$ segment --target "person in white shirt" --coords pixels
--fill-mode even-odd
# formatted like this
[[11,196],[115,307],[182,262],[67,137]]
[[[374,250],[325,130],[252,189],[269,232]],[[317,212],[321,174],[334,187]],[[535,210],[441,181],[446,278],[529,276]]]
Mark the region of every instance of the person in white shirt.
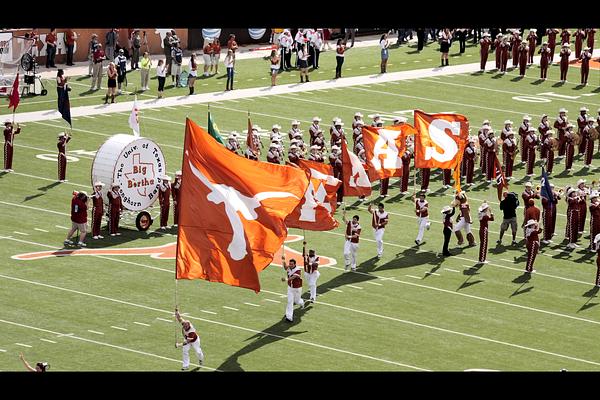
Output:
[[389,218],[388,213],[384,209],[384,204],[379,202],[377,210],[373,210],[371,203],[368,207],[368,211],[372,214],[372,225],[376,242],[378,255],[377,256],[378,259],[382,257],[383,253],[383,237],[385,230],[386,225],[388,224]]
[[303,309],[305,304],[301,297],[302,285],[302,279],[300,274],[301,268],[296,265],[296,259],[290,259],[287,266],[285,262],[285,257],[282,253],[282,264],[286,272],[287,278],[281,278],[282,282],[287,281],[288,288],[287,289],[287,303],[285,317],[286,322],[293,322],[293,308],[294,304],[299,304]]
[[227,55],[224,60],[225,68],[226,66],[227,74],[226,91],[233,90],[234,70],[235,58],[235,54],[233,50],[232,49],[228,49],[228,51]]
[[291,34],[289,30],[285,29],[279,38],[279,45],[281,53],[280,60],[280,69],[284,71],[289,71],[291,68],[291,57],[293,41]]
[[200,346],[200,340],[195,329],[189,320],[183,320],[177,308],[175,310],[175,315],[177,319],[182,325],[182,332],[184,337],[184,341],[182,343],[176,342],[175,347],[182,347],[183,353],[183,361],[182,370],[187,370],[190,364],[189,353],[190,347],[192,347],[196,353],[200,365],[203,365],[204,361],[204,355],[202,350]]
[[301,79],[300,83],[309,82],[308,71],[308,56],[309,56],[306,44],[302,44],[298,51],[298,66],[300,70],[300,79]]
[[158,98],[162,98],[163,96],[164,88],[166,77],[166,72],[167,68],[163,60],[161,59],[160,59],[156,68],[156,73],[158,81]]
[[323,29],[317,29],[313,35],[311,39],[312,44],[314,49],[314,55],[312,59],[312,64],[314,69],[319,69],[319,59],[321,50],[324,44],[323,37]]
[[385,33],[381,36],[380,40],[381,54],[381,74],[386,73],[387,62],[389,57],[389,46],[388,35],[389,34]]
[[313,304],[316,300],[316,296],[317,280],[321,274],[318,270],[319,258],[316,254],[315,250],[310,249],[307,256],[306,251],[306,241],[303,241],[303,248],[304,270],[304,277],[308,283],[310,297],[309,301]]

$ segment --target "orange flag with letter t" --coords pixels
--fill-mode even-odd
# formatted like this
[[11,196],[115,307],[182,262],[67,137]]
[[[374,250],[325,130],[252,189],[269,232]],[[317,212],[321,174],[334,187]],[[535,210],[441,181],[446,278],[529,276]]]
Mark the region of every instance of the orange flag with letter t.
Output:
[[346,142],[343,138],[341,147],[342,157],[342,173],[344,196],[369,196],[371,193],[371,184],[366,170],[358,156],[348,150]]
[[368,167],[369,177],[371,180],[382,179],[390,177],[401,177],[403,173],[402,170],[402,157],[406,149],[406,136],[417,133],[411,125],[405,123],[397,125],[378,128],[368,126],[362,128],[363,139]]
[[334,176],[333,166],[314,161],[299,159],[298,162],[299,167],[307,172],[310,176],[310,183],[307,188],[303,199],[293,212],[286,218],[285,223],[289,227],[318,231],[324,231],[336,228],[338,224],[333,215],[336,209],[337,203],[337,197],[336,193],[342,182]]
[[270,264],[276,251],[280,249],[288,232],[283,221],[301,201],[309,183],[305,172],[301,169],[269,163],[258,163],[235,155],[222,146],[203,129],[187,118],[182,173],[182,179],[176,264],[176,279],[203,279],[261,291],[258,273]]

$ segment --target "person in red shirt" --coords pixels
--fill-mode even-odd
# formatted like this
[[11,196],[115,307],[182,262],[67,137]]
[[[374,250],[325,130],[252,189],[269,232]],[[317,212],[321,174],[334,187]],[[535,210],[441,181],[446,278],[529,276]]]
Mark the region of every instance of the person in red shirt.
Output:
[[94,191],[92,195],[92,202],[93,206],[92,211],[92,231],[93,239],[103,239],[104,237],[100,235],[100,231],[101,227],[102,217],[104,213],[104,202],[102,193],[102,189],[105,185],[100,181],[94,182]]
[[525,271],[528,273],[537,272],[533,267],[540,246],[539,233],[541,232],[538,222],[532,219],[533,220],[529,220],[525,226],[525,233],[527,253],[527,260],[526,267]]
[[306,255],[306,246],[307,242],[303,240],[303,248],[304,270],[304,277],[308,283],[310,296],[309,301],[313,304],[316,300],[316,295],[317,281],[321,273],[318,271],[319,259],[314,249],[310,249]]
[[227,41],[227,46],[228,50],[232,50],[235,53],[238,48],[238,45],[235,39],[235,34],[230,34],[228,42]]
[[56,29],[51,27],[50,33],[47,34],[45,39],[46,45],[46,68],[56,68],[55,62],[56,48]]
[[171,178],[166,175],[161,178],[162,181],[159,187],[160,218],[160,230],[166,230],[167,228],[170,204],[171,191],[170,180]]
[[77,244],[82,247],[86,246],[84,241],[87,231],[87,205],[88,197],[85,191],[73,192],[73,196],[71,202],[71,216],[72,226],[68,233],[64,242],[65,245],[71,245],[75,243],[70,238],[77,229],[79,232],[79,240]]
[[589,68],[590,70],[589,64],[592,57],[592,55],[590,47],[586,47],[579,58],[581,61],[581,84],[584,86],[588,85],[587,84],[589,73]]
[[551,59],[551,50],[548,45],[548,42],[544,42],[542,46],[538,52],[541,55],[540,60],[540,70],[541,72],[540,79],[545,80],[546,80],[548,67],[552,60]]
[[484,202],[479,208],[479,212],[480,228],[479,232],[480,242],[479,258],[478,260],[480,264],[485,264],[489,262],[486,260],[488,245],[488,225],[490,221],[494,221],[494,217],[489,207],[488,203]]
[[213,73],[212,71],[214,68],[214,75],[218,74],[218,69],[221,52],[221,46],[218,38],[214,38],[213,42],[211,44],[212,51],[211,54],[211,71],[209,72]]
[[359,245],[359,241],[361,232],[361,227],[359,224],[359,215],[353,215],[351,222],[347,220],[345,211],[344,209],[343,216],[343,220],[346,225],[346,239],[344,248],[345,268],[346,273],[350,268],[354,271],[356,271],[357,257],[357,253]]
[[600,244],[599,246],[600,240],[600,234],[597,234],[594,238],[594,243],[596,247],[597,254],[598,254],[596,262],[597,266],[597,272],[595,281],[595,285],[596,287],[600,287]]
[[14,129],[13,124],[10,120],[6,120],[5,122],[4,137],[5,141],[4,146],[4,172],[13,172],[12,165],[13,158],[14,140],[14,135],[19,134],[21,130],[18,124],[16,130]]
[[282,264],[286,272],[288,278],[281,278],[282,282],[287,282],[288,287],[287,290],[287,303],[285,317],[284,316],[286,322],[293,322],[293,308],[294,304],[297,304],[304,308],[304,301],[301,297],[302,286],[301,269],[296,263],[296,259],[290,259],[288,264],[285,263],[285,255],[282,255]]
[[175,179],[171,186],[171,193],[173,202],[174,216],[173,214],[174,219],[174,223],[172,227],[178,227],[179,207],[179,199],[182,180],[182,171],[175,171]]
[[115,182],[112,184],[111,189],[107,194],[109,202],[109,221],[108,225],[110,236],[117,236],[121,235],[118,231],[118,226],[121,213],[123,208],[121,196],[119,192],[120,188],[119,184]]
[[74,66],[73,59],[74,49],[75,43],[77,39],[77,33],[72,30],[72,29],[68,28],[65,33],[64,39],[66,47],[66,66]]
[[489,33],[485,33],[484,32],[483,37],[480,41],[480,72],[484,72],[488,57],[490,46],[492,42],[489,36],[490,36]]

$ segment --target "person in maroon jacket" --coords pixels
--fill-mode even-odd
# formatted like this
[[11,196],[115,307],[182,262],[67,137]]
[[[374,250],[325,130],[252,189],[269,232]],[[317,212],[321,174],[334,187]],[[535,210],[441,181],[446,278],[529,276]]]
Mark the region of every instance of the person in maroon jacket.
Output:
[[17,123],[17,129],[15,130],[11,121],[6,119],[5,123],[4,136],[5,141],[4,146],[4,172],[13,172],[12,165],[13,160],[14,138],[15,135],[20,133],[21,129]]
[[359,242],[361,231],[361,227],[359,224],[359,216],[355,214],[350,222],[346,218],[346,213],[344,208],[343,217],[343,221],[346,225],[346,230],[345,235],[346,239],[344,248],[345,270],[346,273],[349,269],[356,272],[357,254],[359,246]]
[[554,161],[554,150],[553,145],[556,139],[552,137],[553,135],[553,131],[547,131],[545,136],[547,136],[541,144],[542,148],[546,158],[544,162],[545,164],[546,171],[549,175],[552,173]]
[[587,44],[586,42],[588,48],[590,48],[590,52],[593,52],[595,36],[596,29],[594,28],[587,28],[586,30]]
[[108,192],[107,195],[109,202],[109,221],[108,226],[109,232],[111,236],[119,236],[122,234],[118,232],[118,226],[121,213],[123,209],[121,196],[119,192],[120,190],[120,185],[116,182],[111,185],[111,191]]
[[533,56],[535,52],[538,37],[537,34],[537,29],[531,28],[527,37],[528,47],[529,49],[527,63],[530,65],[534,64],[533,63]]
[[542,214],[542,218],[544,229],[544,234],[543,238],[542,243],[547,244],[551,243],[554,235],[556,223],[557,210],[557,206],[558,202],[561,198],[560,194],[556,193],[554,190],[554,184],[550,182],[550,186],[552,190],[552,195],[553,201],[551,201],[545,197],[541,198],[543,210]]
[[531,117],[527,115],[524,115],[522,124],[519,126],[518,133],[520,137],[520,145],[521,161],[521,165],[527,162],[526,139],[528,131],[531,126]]
[[513,68],[517,68],[519,65],[520,60],[518,56],[519,54],[519,49],[523,40],[524,39],[520,36],[520,32],[517,28],[516,30],[514,30],[512,35],[510,38],[510,43],[512,51],[513,65],[512,63]]
[[401,194],[408,194],[408,186],[410,174],[410,166],[412,155],[412,151],[407,148],[401,157],[402,163],[403,174],[401,179],[401,183],[400,190]]
[[71,202],[71,216],[72,226],[68,233],[64,242],[65,245],[72,245],[73,243],[71,237],[77,229],[79,232],[79,240],[77,244],[82,247],[87,246],[84,242],[87,231],[87,205],[88,197],[85,191],[73,192],[73,196]]
[[494,41],[495,55],[495,68],[498,72],[501,68],[501,60],[502,62],[501,55],[501,45],[503,42],[503,38],[501,33],[498,33]]
[[66,157],[66,147],[67,143],[72,139],[67,133],[61,132],[58,136],[58,141],[57,145],[58,151],[58,180],[61,182],[67,182],[66,177],[67,158]]
[[531,199],[540,199],[540,194],[532,189],[532,183],[530,182],[526,182],[525,185],[525,189],[523,193],[522,194],[523,203],[524,207],[524,218],[522,226],[523,228],[527,220],[528,222],[527,215],[527,210],[533,205],[528,201]]
[[[480,72],[484,72],[488,57],[491,44],[492,41],[491,41],[489,33],[485,33],[484,32],[483,37],[480,41]],[[496,63],[498,63],[497,60]]]
[[548,132],[549,132],[551,128],[550,124],[548,120],[548,114],[542,114],[540,123],[538,126],[539,137],[540,149],[540,157],[544,163],[547,157],[547,149],[543,147],[543,143],[544,143],[548,136]]
[[174,223],[172,227],[177,227],[178,223],[180,204],[179,200],[180,198],[180,193],[182,181],[182,173],[180,170],[175,172],[175,177],[174,181],[171,185],[171,193],[173,202],[174,216],[173,214],[174,219]]
[[567,218],[566,231],[565,235],[569,241],[568,248],[573,249],[580,247],[577,245],[578,233],[579,209],[580,198],[578,196],[578,190],[575,188],[569,188],[567,192],[567,198],[566,196],[567,206]]
[[506,138],[503,143],[502,147],[503,151],[503,155],[504,173],[507,180],[509,180],[512,178],[514,162],[517,146],[513,131],[509,131]]
[[480,239],[479,260],[478,258],[479,263],[484,264],[489,263],[486,260],[488,244],[488,225],[490,221],[494,221],[494,217],[491,211],[487,202],[484,202],[478,209],[479,213],[478,215],[480,223],[479,235]]
[[312,303],[316,302],[317,291],[316,293],[317,285],[317,281],[321,273],[318,271],[319,259],[314,249],[310,249],[306,255],[306,246],[307,242],[303,240],[303,253],[302,251],[304,262],[304,277],[308,284],[309,288],[309,293],[310,297],[308,301]]
[[579,58],[581,61],[581,84],[586,87],[587,83],[589,74],[589,64],[592,57],[592,55],[590,47],[586,47],[585,49]]
[[570,39],[571,35],[570,31],[567,30],[567,28],[563,28],[560,34],[561,40],[561,45],[568,44],[570,44]]
[[580,28],[574,33],[575,39],[575,56],[576,58],[580,58],[582,50],[584,40],[586,36],[586,33],[584,29]]
[[104,202],[102,193],[102,189],[105,185],[100,181],[94,182],[94,191],[92,195],[92,202],[93,206],[92,211],[92,231],[93,239],[103,239],[104,237],[100,235],[100,231],[101,227],[102,217],[104,213]]
[[559,33],[558,29],[554,28],[549,28],[546,30],[546,34],[548,37],[548,46],[550,50],[550,60],[549,58],[550,65],[553,61],[554,53],[555,53],[556,41],[557,34]]
[[527,260],[526,267],[525,271],[529,273],[537,272],[533,267],[540,246],[539,235],[540,231],[538,222],[534,220],[529,220],[525,226],[525,234],[527,253]]
[[473,184],[474,168],[476,151],[475,148],[475,143],[476,139],[474,137],[470,137],[465,149],[462,162],[462,174],[466,179],[466,186],[472,186]]
[[559,55],[560,55],[560,74],[561,72],[560,81],[566,84],[567,80],[567,75],[569,64],[569,58],[571,53],[570,46],[568,43],[562,45],[562,48]]
[[171,194],[170,177],[166,175],[161,177],[161,183],[159,186],[159,193],[160,215],[160,230],[167,230],[168,221],[170,206]]
[[580,114],[577,119],[578,133],[578,134],[581,138],[581,141],[580,141],[578,154],[584,154],[586,145],[585,141],[585,137],[583,135],[583,130],[587,125],[587,116],[588,118],[587,112],[590,110],[586,107],[581,107],[580,110]]
[[510,45],[508,41],[507,37],[503,37],[502,44],[501,42],[499,46],[500,58],[500,72],[505,75],[506,71],[508,62],[509,48]]
[[559,115],[555,121],[553,125],[556,130],[557,130],[558,134],[559,147],[558,150],[558,156],[562,158],[565,156],[566,143],[565,136],[566,131],[569,124],[567,115],[566,115],[568,111],[564,108],[559,109]]
[[296,304],[304,308],[305,304],[303,299],[301,297],[302,285],[301,268],[296,263],[296,259],[290,259],[288,264],[286,264],[284,255],[282,253],[282,264],[287,276],[286,278],[281,278],[282,282],[287,282],[287,301],[286,312],[284,317],[286,322],[293,322],[293,306]]
[[[329,156],[329,162],[333,169],[334,173],[334,177],[342,181],[343,180],[342,171],[342,164],[340,148],[337,146],[331,146],[331,152]],[[338,188],[337,195],[337,206],[341,205],[343,201],[343,184]]]
[[530,177],[534,177],[533,168],[534,168],[536,155],[535,150],[538,145],[539,141],[535,133],[535,127],[530,126],[525,137],[525,149],[527,152],[526,161],[527,159],[527,164],[526,175]]
[[592,133],[594,128],[594,119],[588,116],[587,121],[587,125],[583,128],[582,133],[583,138],[586,142],[586,145],[584,149],[585,159],[585,166],[589,169],[593,168],[592,161],[594,145],[594,141],[592,137]]
[[540,55],[540,78],[545,81],[547,78],[547,72],[549,64],[551,64],[552,60],[552,52],[548,45],[548,42],[543,42],[542,46],[538,52]]
[[594,240],[599,233],[600,235],[600,200],[598,192],[593,191],[590,196],[590,200],[591,200],[589,208],[590,214],[590,245],[589,250],[593,251],[597,251]]
[[490,129],[488,132],[488,136],[484,143],[485,153],[487,158],[486,161],[486,177],[487,183],[491,183],[494,175],[495,161],[497,154],[497,143],[494,135],[494,131]]
[[575,148],[575,134],[573,130],[574,125],[568,123],[564,138],[565,140],[565,170],[571,172],[573,163]]
[[527,60],[529,51],[529,47],[528,47],[526,42],[524,41],[519,45],[518,49],[519,67],[519,75],[524,77],[526,72],[527,66]]
[[429,186],[430,174],[430,168],[420,168],[421,182],[421,191],[430,192]]
[[541,212],[539,208],[535,206],[535,202],[533,198],[530,198],[527,202],[526,204],[525,217],[524,216],[525,221],[534,220],[537,222],[540,222]]
[[597,267],[597,271],[596,275],[595,284],[596,287],[600,287],[600,244],[599,246],[600,240],[600,234],[599,234],[594,237],[594,242],[596,249],[596,251],[598,255],[596,261]]

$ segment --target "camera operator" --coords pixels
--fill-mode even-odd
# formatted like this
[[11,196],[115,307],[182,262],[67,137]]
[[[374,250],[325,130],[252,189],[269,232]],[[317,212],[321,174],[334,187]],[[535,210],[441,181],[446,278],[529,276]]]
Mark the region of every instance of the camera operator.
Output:
[[510,223],[512,234],[512,245],[517,245],[516,239],[517,227],[516,209],[518,208],[519,204],[518,196],[513,192],[503,192],[503,199],[500,203],[500,209],[504,212],[503,220],[501,225],[500,236],[497,242],[500,246],[502,243],[502,238]]

